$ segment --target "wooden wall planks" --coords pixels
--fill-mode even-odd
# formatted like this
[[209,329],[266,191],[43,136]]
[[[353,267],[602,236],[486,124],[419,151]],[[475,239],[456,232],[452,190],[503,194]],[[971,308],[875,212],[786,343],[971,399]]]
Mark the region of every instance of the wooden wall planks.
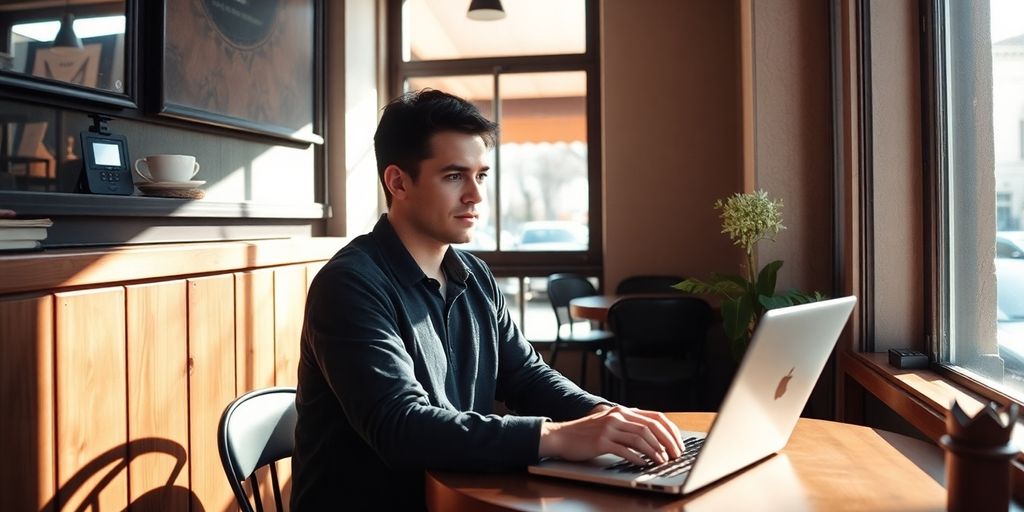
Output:
[[124,466],[128,461],[127,436],[125,325],[125,292],[121,286],[55,294],[56,383],[55,400],[58,503],[60,509],[76,510],[90,507],[97,510],[123,510],[128,504],[128,481]]
[[130,502],[146,510],[161,511],[187,510],[189,503],[188,438],[189,416],[187,359],[188,355],[186,285],[184,279],[158,283],[126,286],[128,376],[129,494]]
[[222,410],[236,396],[235,353],[235,316],[234,277],[230,274],[188,279],[188,316],[190,431],[191,488],[195,500],[207,510],[223,511],[234,499],[229,487],[225,483],[217,447],[216,431]]
[[[80,289],[34,290],[35,295],[6,293],[0,282],[0,417],[5,418],[5,436],[0,436],[0,451],[9,458],[0,473],[0,492],[5,505],[17,510],[61,510],[95,505],[99,509],[183,510],[189,508],[221,512],[234,509],[233,498],[221,467],[215,433],[223,408],[236,396],[251,389],[280,385],[294,385],[305,297],[312,274],[324,264],[298,254],[293,265],[226,268],[220,273],[191,276],[169,271],[165,277],[155,275],[143,282],[102,282]],[[278,465],[286,493],[290,477],[290,460]],[[82,287],[76,280],[67,286]]]
[[12,510],[54,510],[55,483],[53,355],[53,298],[48,295],[0,301],[0,417],[4,423],[4,435],[0,436],[0,453],[4,454],[5,461],[0,466],[0,494],[6,507]]

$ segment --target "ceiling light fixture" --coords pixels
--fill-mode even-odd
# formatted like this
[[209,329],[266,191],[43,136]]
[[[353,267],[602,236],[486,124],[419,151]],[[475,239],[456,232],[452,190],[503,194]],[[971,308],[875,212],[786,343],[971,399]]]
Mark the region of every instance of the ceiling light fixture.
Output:
[[64,15],[62,16],[60,28],[52,44],[53,47],[68,47],[82,49],[83,45],[81,40],[74,31],[74,15],[68,9],[69,6],[66,3]]
[[505,13],[500,0],[472,0],[469,9],[467,13],[467,17],[474,20],[487,21],[499,20],[505,18]]

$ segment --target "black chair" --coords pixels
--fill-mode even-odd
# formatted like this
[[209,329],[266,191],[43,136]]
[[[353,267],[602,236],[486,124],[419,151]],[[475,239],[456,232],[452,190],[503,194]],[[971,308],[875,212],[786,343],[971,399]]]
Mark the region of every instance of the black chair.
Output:
[[664,293],[681,292],[672,286],[684,280],[682,277],[670,275],[639,275],[628,277],[622,280],[616,288],[616,295],[650,293]]
[[[218,428],[218,447],[222,464],[239,506],[245,512],[263,512],[256,470],[269,465],[276,510],[284,510],[275,462],[291,456],[294,446],[294,434],[297,417],[295,405],[296,388],[277,387],[255,390],[242,395],[231,402],[222,414]],[[255,504],[255,510],[247,497],[242,481],[247,479],[250,483]]]
[[[586,386],[586,356],[589,351],[602,358],[605,351],[609,347],[614,335],[607,331],[593,328],[585,332],[576,332],[574,329],[577,322],[570,316],[569,303],[574,298],[597,295],[596,289],[586,278],[580,275],[568,273],[559,273],[548,276],[547,290],[548,296],[556,317],[557,325],[556,340],[552,343],[548,362],[553,368],[559,351],[564,348],[581,350],[580,386]],[[563,333],[563,327],[568,324],[568,333]],[[601,381],[603,386],[604,381],[603,374]]]
[[692,405],[699,406],[701,380],[703,376],[703,350],[713,317],[712,309],[703,299],[689,296],[659,298],[643,297],[623,298],[614,303],[609,310],[608,324],[615,337],[614,348],[605,355],[606,370],[620,383],[618,400],[625,405],[630,399],[629,385],[639,383],[671,388],[677,394],[682,386],[688,386]]

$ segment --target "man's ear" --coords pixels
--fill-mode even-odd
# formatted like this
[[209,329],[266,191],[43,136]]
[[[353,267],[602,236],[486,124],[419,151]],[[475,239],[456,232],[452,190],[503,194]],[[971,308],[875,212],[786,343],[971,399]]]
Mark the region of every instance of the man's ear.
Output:
[[386,167],[384,173],[384,183],[393,198],[403,199],[407,194],[407,184],[411,181],[409,176],[396,165],[392,164]]

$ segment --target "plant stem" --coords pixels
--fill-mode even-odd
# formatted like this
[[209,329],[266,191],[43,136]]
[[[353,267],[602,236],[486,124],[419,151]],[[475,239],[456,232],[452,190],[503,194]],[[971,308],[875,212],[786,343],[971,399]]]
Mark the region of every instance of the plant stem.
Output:
[[756,275],[754,267],[754,259],[751,248],[746,254],[747,262],[747,266],[748,282],[756,288]]

